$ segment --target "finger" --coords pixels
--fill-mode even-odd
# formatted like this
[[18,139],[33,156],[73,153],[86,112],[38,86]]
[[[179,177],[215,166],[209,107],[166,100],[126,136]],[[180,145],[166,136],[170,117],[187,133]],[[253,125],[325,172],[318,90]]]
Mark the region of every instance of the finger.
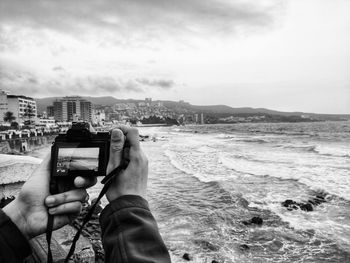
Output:
[[76,202],[71,202],[62,204],[58,206],[50,208],[49,210],[49,214],[54,215],[74,214],[78,214],[81,212],[82,208],[82,203],[78,201],[74,201]]
[[85,201],[87,197],[87,193],[85,189],[76,189],[55,195],[51,195],[46,198],[45,201],[46,206],[51,207],[57,206],[65,203],[74,202],[76,201],[83,202]]
[[74,179],[74,183],[75,187],[80,188],[87,188],[91,187],[97,183],[97,178],[95,176],[87,177],[83,177],[79,176]]
[[125,141],[125,137],[123,133],[120,129],[113,129],[111,135],[110,154],[107,169],[107,174],[109,173],[115,168],[119,166],[122,160],[123,156],[123,150]]
[[132,148],[133,148],[137,150],[140,148],[139,135],[138,129],[124,125],[121,125],[117,127],[123,132],[126,137],[126,141],[129,143],[131,149]]

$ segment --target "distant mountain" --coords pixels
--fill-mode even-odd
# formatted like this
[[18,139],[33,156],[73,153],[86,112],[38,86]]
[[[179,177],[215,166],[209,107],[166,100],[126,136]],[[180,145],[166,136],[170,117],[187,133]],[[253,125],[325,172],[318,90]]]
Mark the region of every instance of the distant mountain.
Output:
[[[322,120],[341,120],[345,119],[350,120],[350,114],[319,114],[315,113],[293,112],[284,112],[278,111],[262,108],[255,108],[245,107],[235,108],[225,105],[192,105],[189,103],[184,102],[166,101],[162,101],[165,106],[170,109],[178,113],[193,112],[215,115],[219,116],[240,115],[269,115],[292,116],[296,116],[305,115]],[[117,99],[111,96],[97,97],[86,96],[82,96],[83,99],[90,101],[94,104],[99,105],[107,106],[111,106],[117,103],[121,103],[140,102],[144,100],[124,99]],[[46,111],[47,106],[52,105],[55,100],[62,97],[48,97],[46,98],[39,98],[35,99],[37,103],[38,110],[39,112]]]

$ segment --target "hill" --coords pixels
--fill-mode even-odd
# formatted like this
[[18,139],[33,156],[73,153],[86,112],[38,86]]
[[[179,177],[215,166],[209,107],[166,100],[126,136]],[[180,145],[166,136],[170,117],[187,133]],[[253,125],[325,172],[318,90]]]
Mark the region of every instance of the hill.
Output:
[[[166,101],[162,101],[164,106],[178,113],[200,113],[209,114],[218,117],[223,117],[233,115],[240,116],[259,115],[282,116],[288,117],[291,116],[298,116],[305,115],[321,120],[350,120],[350,114],[319,114],[315,113],[293,112],[285,112],[272,110],[263,108],[259,108],[243,107],[235,108],[225,105],[193,105],[189,103],[184,102]],[[82,96],[83,99],[90,101],[94,104],[99,105],[108,106],[112,106],[117,103],[132,103],[140,102],[143,100],[125,99],[117,99],[111,96],[96,97],[86,96]],[[47,106],[52,105],[55,100],[62,97],[48,97],[46,98],[39,98],[35,99],[37,103],[38,110],[39,112],[46,111]]]

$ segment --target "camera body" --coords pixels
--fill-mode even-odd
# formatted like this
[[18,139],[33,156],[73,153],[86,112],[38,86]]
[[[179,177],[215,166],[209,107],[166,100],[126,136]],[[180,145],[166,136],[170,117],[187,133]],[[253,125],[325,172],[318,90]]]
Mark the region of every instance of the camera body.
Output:
[[51,148],[51,171],[50,190],[51,194],[55,194],[61,192],[71,189],[74,185],[74,179],[78,176],[90,177],[93,176],[105,176],[109,157],[110,139],[110,132],[92,132],[90,129],[90,124],[86,122],[78,122],[72,124],[72,127],[64,134],[59,134],[55,139]]

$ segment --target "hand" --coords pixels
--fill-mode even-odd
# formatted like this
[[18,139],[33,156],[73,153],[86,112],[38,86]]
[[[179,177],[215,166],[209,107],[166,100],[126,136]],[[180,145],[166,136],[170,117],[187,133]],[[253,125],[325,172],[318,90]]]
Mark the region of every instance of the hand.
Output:
[[88,178],[79,177],[75,178],[74,182],[76,189],[55,195],[50,195],[49,191],[50,171],[50,157],[47,157],[31,176],[23,186],[17,198],[4,208],[3,210],[11,219],[28,239],[32,238],[46,231],[48,216],[48,207],[50,214],[55,215],[53,228],[57,229],[69,223],[74,217],[78,216],[82,208],[82,203],[86,200],[88,196],[85,188],[94,185],[96,182],[96,178]]
[[107,170],[107,175],[114,169],[119,166],[123,158],[125,158],[130,161],[127,168],[114,178],[112,183],[106,194],[107,199],[110,202],[123,195],[139,195],[146,199],[146,193],[148,173],[148,160],[140,147],[138,130],[127,126],[122,125],[117,128],[112,130],[111,137],[110,155]]

